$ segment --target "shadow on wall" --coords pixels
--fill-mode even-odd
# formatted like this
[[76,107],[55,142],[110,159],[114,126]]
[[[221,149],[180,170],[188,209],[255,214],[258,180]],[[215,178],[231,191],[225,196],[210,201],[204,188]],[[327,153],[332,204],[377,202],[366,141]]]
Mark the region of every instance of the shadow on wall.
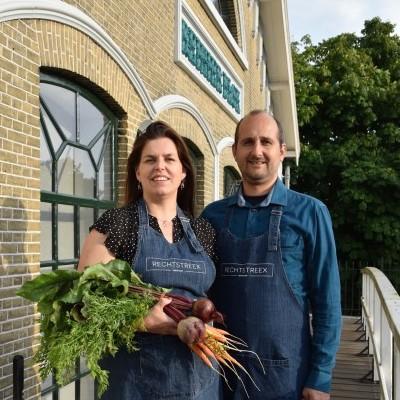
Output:
[[3,376],[0,380],[0,398],[5,400],[22,398],[16,396],[18,387],[13,387],[13,360],[15,356],[23,356],[25,367],[24,373],[20,378],[33,378],[33,387],[25,389],[24,394],[25,398],[40,392],[39,381],[37,375],[32,366],[33,347],[37,344],[38,330],[38,325],[34,326],[37,318],[35,305],[26,300],[19,297],[15,293],[24,282],[32,278],[32,271],[29,267],[27,235],[28,218],[24,203],[20,199],[10,198],[0,200],[0,314],[0,330],[2,338],[0,346],[0,365],[3,371]]

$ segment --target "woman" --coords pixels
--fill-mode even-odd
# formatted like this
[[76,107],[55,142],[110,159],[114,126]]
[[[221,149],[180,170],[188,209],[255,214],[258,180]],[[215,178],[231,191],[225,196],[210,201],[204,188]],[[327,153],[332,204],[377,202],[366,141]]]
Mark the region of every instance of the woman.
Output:
[[[215,269],[212,261],[215,233],[211,225],[203,219],[194,220],[189,217],[193,214],[194,175],[187,149],[183,141],[173,129],[163,122],[158,121],[149,125],[145,132],[136,138],[133,149],[128,159],[126,190],[126,204],[123,208],[109,210],[93,225],[83,247],[78,269],[83,270],[85,266],[118,258],[128,261],[144,281],[167,288],[192,298],[204,297],[215,277]],[[130,353],[121,348],[115,356],[103,359],[102,367],[110,371],[109,379],[110,387],[101,399],[123,400],[180,399],[211,400],[218,398],[219,382],[217,374],[204,364],[176,335],[176,323],[163,312],[163,307],[170,302],[163,298],[152,309],[144,321],[144,333],[136,335],[140,351]]]

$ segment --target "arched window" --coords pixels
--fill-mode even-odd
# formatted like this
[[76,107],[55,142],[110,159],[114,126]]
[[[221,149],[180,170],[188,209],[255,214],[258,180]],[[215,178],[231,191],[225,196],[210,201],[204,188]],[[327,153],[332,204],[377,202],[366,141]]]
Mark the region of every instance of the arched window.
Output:
[[227,197],[235,193],[239,187],[241,182],[241,178],[239,174],[234,168],[230,166],[226,166],[225,168],[224,166],[224,197]]
[[[79,253],[88,229],[104,210],[116,206],[116,155],[115,155],[117,119],[109,109],[90,92],[70,81],[53,75],[41,74],[40,90],[41,200],[41,241],[40,264],[42,273],[50,270],[75,268],[79,257]],[[71,383],[62,388],[58,387],[50,376],[42,385],[42,398],[47,400],[92,399],[96,398],[93,380],[89,375],[84,360],[77,360],[76,374]]]
[[194,171],[195,183],[194,208],[194,212],[195,216],[199,216],[204,207],[204,158],[201,152],[195,144],[190,140],[184,137],[184,140],[187,146],[192,163]]

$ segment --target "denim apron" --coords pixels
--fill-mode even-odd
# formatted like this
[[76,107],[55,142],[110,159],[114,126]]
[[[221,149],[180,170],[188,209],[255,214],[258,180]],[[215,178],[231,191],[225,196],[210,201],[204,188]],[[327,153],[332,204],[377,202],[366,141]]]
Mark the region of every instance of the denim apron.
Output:
[[[264,374],[259,362],[251,353],[233,354],[242,364],[254,379],[260,391],[253,384],[246,375],[239,373],[252,400],[299,400],[307,374],[310,348],[310,333],[308,313],[297,300],[289,285],[282,263],[280,243],[280,222],[282,214],[282,205],[273,205],[271,212],[269,227],[265,233],[256,237],[240,239],[232,234],[229,229],[234,207],[229,207],[225,215],[225,223],[217,238],[217,250],[220,260],[216,281],[212,291],[217,308],[223,313],[229,331],[247,342],[249,349],[256,352],[260,358],[265,370]],[[230,384],[233,390],[225,388],[224,399],[247,399],[239,379],[230,376]]]
[[[214,400],[219,398],[219,381],[217,373],[207,366],[176,336],[142,333],[136,335],[139,351],[128,353],[126,349],[120,349],[114,357],[106,357],[102,362],[102,367],[110,371],[109,380],[109,388],[103,396],[102,400],[156,400],[160,399],[179,400]],[[204,297],[215,278],[215,267],[197,239],[190,225],[190,221],[178,207],[177,214],[183,228],[184,237],[177,243],[169,243],[162,234],[150,227],[146,206],[143,200],[138,200],[139,225],[137,249],[132,267],[147,282],[168,288],[174,288],[173,292],[183,294],[192,298]]]

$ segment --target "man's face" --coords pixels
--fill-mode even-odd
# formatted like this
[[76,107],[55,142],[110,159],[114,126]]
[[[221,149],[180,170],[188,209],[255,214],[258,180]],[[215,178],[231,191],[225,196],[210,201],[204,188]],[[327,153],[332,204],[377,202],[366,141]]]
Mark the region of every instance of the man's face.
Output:
[[250,190],[254,188],[269,190],[277,178],[279,167],[285,156],[286,152],[286,144],[280,145],[278,135],[278,127],[274,119],[263,113],[252,116],[246,117],[240,125],[237,143],[232,148],[234,157],[242,174],[243,182],[246,193],[251,195]]

